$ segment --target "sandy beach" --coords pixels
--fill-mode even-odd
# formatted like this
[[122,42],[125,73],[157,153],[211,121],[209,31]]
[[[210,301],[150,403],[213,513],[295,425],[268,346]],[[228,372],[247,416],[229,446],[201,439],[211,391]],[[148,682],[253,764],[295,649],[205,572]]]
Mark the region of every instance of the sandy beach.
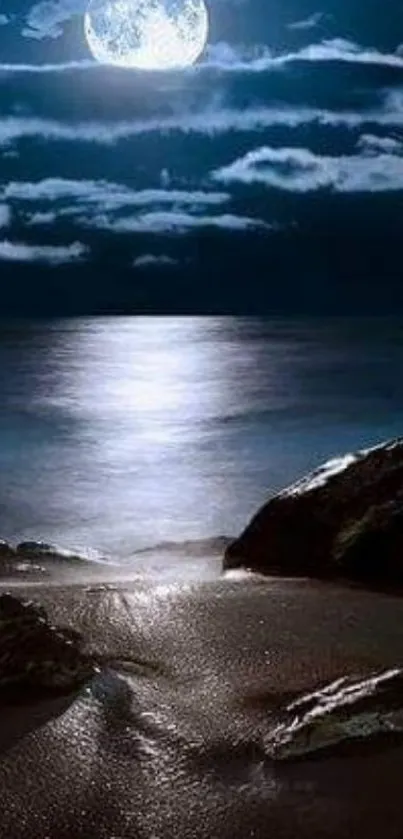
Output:
[[110,663],[79,695],[28,707],[2,708],[0,734],[1,839],[158,839],[230,837],[282,837],[345,839],[352,836],[402,839],[401,780],[403,749],[398,740],[377,748],[354,748],[347,753],[285,765],[273,764],[264,752],[264,740],[283,698],[347,674],[359,675],[403,663],[403,599],[300,581],[230,575],[212,583],[163,586],[147,582],[16,587],[12,588],[42,604],[56,623],[74,627],[84,634],[87,646]]

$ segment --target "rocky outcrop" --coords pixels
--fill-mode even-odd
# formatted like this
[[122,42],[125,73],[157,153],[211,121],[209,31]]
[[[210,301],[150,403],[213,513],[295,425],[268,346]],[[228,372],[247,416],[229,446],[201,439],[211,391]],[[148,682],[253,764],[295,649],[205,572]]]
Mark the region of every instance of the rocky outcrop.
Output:
[[0,538],[0,563],[6,560],[12,560],[16,555],[14,548],[7,542]]
[[224,561],[224,569],[242,567],[268,574],[311,576],[317,578],[346,578],[371,584],[392,585],[403,585],[403,440],[398,439],[356,454],[333,460],[274,497],[261,509],[239,538],[226,549]]
[[187,558],[191,557],[218,556],[220,557],[228,546],[233,541],[233,537],[222,535],[210,537],[202,539],[179,541],[164,541],[136,550],[134,556],[159,553],[167,553],[184,556]]
[[20,696],[28,699],[33,694],[45,695],[50,692],[69,693],[77,689],[95,674],[94,662],[83,652],[80,635],[71,629],[55,627],[50,622],[45,611],[31,602],[22,600],[9,594],[2,594],[0,598],[0,701],[7,698],[11,691],[17,691]]
[[25,541],[20,543],[15,547],[5,541],[0,540],[0,577],[6,578],[15,577],[22,579],[42,578],[54,575],[60,576],[60,571],[66,572],[67,576],[78,566],[92,572],[101,563],[108,562],[94,551],[88,556],[41,541]]
[[41,565],[35,562],[36,555],[20,555],[17,551],[11,544],[4,540],[0,539],[0,577],[4,577],[17,576],[21,578],[43,577],[47,573],[45,568]]
[[331,749],[342,744],[358,740],[367,741],[387,735],[396,735],[403,736],[403,671],[397,668],[362,679],[342,678],[313,693],[299,698],[288,705],[282,713],[283,719],[273,729],[265,740],[265,750],[267,755],[275,760],[289,760],[319,754],[325,749]]
[[18,544],[15,550],[15,554],[20,558],[27,560],[55,560],[84,563],[86,558],[73,552],[42,541],[26,541]]
[[50,544],[40,541],[26,541],[18,544],[16,550],[17,555],[28,558],[37,558],[45,556],[53,556],[58,550]]

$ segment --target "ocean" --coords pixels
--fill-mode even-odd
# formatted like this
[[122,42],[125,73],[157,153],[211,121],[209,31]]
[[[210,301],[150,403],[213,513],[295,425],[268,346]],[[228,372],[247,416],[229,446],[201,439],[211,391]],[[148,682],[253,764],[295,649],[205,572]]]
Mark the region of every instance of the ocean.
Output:
[[[401,839],[402,737],[385,722],[390,701],[400,714],[399,687],[372,695],[372,714],[362,712],[363,678],[402,673],[403,606],[401,597],[305,580],[274,579],[244,572],[223,574],[212,536],[236,534],[267,495],[328,457],[402,433],[403,321],[294,321],[215,318],[116,318],[2,323],[0,333],[0,497],[0,534],[9,539],[42,538],[69,548],[98,551],[122,567],[101,579],[63,578],[3,581],[0,586],[45,608],[51,627],[72,627],[100,664],[96,676],[78,690],[54,701],[33,699],[24,689],[23,701],[1,706],[0,743],[1,839],[217,839],[352,839]],[[345,678],[360,688],[358,698],[343,706],[332,699],[330,717],[322,713],[300,742],[314,749],[297,760],[276,761],[270,748],[278,725],[286,720],[295,736],[295,699],[312,699],[312,690],[346,685]],[[45,643],[13,637],[6,625],[1,647],[3,675],[15,655],[44,658],[47,669],[52,650]],[[317,747],[342,725],[351,732],[328,750]],[[162,541],[172,541],[172,549],[157,548]]]
[[[272,493],[330,457],[403,433],[403,319],[340,319],[292,320],[228,317],[95,317],[55,320],[0,320],[0,537],[11,540],[41,539],[82,552],[92,551],[132,567],[152,567],[152,551],[141,559],[135,552],[168,541],[176,543],[238,533],[258,507]],[[186,574],[186,560],[172,553],[164,558],[174,576]],[[192,574],[203,566],[198,555],[192,565]]]

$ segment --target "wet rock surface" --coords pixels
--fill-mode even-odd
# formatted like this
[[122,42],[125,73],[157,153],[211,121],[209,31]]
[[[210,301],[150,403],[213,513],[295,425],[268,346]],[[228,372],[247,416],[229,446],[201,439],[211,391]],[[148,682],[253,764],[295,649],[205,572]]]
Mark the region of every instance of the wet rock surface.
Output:
[[333,460],[269,500],[253,519],[242,534],[225,550],[224,569],[245,567],[262,573],[323,578],[343,578],[378,585],[403,585],[403,441],[399,439],[384,444],[375,448]]
[[324,750],[333,748],[343,743],[359,740],[364,741],[386,735],[398,735],[403,738],[403,672],[399,667],[363,679],[341,678],[319,690],[291,702],[283,711],[284,720],[274,727],[273,731],[265,738],[265,746],[268,756],[276,760],[288,760],[320,754]]

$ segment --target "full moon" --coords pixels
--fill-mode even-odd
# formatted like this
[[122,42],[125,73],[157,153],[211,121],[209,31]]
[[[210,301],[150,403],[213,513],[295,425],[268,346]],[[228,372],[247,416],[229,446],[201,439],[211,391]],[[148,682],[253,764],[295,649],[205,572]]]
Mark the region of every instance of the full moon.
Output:
[[145,70],[165,70],[183,68],[193,65],[201,54],[207,41],[209,24],[207,10],[204,0],[90,0],[84,20],[85,33],[88,45],[95,59],[100,63]]

